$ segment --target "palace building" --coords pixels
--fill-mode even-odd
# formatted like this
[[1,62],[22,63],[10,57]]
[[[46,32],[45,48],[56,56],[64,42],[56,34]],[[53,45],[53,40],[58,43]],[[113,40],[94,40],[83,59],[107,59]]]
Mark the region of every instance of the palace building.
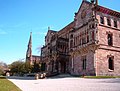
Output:
[[98,5],[98,0],[91,0],[91,2],[87,1],[88,0],[83,0],[78,11],[75,15],[74,20],[69,24],[59,31],[56,31],[48,29],[48,33],[45,37],[45,44],[46,45],[41,48],[41,57],[42,71],[44,71],[48,73],[48,74],[63,73],[69,73],[73,75],[84,75],[109,76],[120,76],[120,25],[120,12],[112,10],[108,8]]

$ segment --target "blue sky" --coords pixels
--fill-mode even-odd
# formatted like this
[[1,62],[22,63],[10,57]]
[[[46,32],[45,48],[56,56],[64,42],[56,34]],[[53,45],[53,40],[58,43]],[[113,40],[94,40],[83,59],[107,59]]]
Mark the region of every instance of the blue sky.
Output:
[[[14,61],[25,58],[26,54],[27,47],[30,34],[31,31],[32,33],[32,41],[33,49],[32,47],[33,53],[33,55],[40,55],[40,54],[37,49],[37,48],[42,46],[43,44],[44,46],[44,38],[47,31],[48,26],[52,29],[57,31],[61,29],[72,21],[73,21],[74,17],[74,13],[77,12],[82,1],[83,0],[0,0],[0,61],[2,61],[8,64],[12,63]],[[117,11],[120,11],[120,1],[118,0],[99,0],[99,5],[101,5]]]

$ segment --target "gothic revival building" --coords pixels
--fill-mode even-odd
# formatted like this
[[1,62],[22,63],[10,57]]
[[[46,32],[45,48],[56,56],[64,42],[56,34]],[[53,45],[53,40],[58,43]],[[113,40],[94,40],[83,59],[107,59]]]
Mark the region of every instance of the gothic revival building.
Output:
[[91,0],[91,2],[87,1],[88,0],[83,0],[81,5],[77,13],[75,13],[74,21],[69,24],[61,30],[59,31],[54,31],[49,29],[47,34],[45,38],[45,46],[42,47],[41,52],[41,61],[43,65],[44,71],[48,72],[49,74],[58,73],[69,73],[75,75],[94,75],[98,76],[99,75],[120,76],[120,40],[119,42],[120,36],[120,12],[115,11],[104,7],[99,5],[98,4],[98,0]]
[[28,62],[32,65],[35,63],[40,63],[40,56],[32,55],[32,32],[30,35],[29,43],[28,41],[28,46],[26,54],[26,62]]

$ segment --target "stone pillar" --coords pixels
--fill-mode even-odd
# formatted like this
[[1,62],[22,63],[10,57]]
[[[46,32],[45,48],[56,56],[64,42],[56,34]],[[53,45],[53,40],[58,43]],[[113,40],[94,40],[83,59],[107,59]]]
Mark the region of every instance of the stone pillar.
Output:
[[59,74],[61,71],[61,64],[62,63],[58,62],[59,66],[58,71]]
[[114,21],[111,17],[110,21],[111,19],[111,27],[114,27]]
[[117,21],[117,26],[119,30],[120,28],[120,21]]
[[72,59],[72,70],[74,67],[73,60],[73,56]]
[[109,26],[107,24],[107,17],[104,17],[104,22],[105,26]]

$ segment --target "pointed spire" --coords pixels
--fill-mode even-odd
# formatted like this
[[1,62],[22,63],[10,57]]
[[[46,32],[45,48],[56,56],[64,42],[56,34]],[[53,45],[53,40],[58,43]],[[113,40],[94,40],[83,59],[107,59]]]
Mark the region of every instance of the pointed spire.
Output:
[[96,0],[96,5],[98,5],[98,0]]
[[28,47],[26,55],[26,60],[29,61],[30,64],[32,64],[32,32],[30,32],[30,36],[28,44]]
[[48,27],[48,30],[50,30],[50,27]]
[[32,48],[32,32],[30,32],[30,36],[28,46],[30,45]]
[[94,0],[91,0],[91,3],[94,3]]

